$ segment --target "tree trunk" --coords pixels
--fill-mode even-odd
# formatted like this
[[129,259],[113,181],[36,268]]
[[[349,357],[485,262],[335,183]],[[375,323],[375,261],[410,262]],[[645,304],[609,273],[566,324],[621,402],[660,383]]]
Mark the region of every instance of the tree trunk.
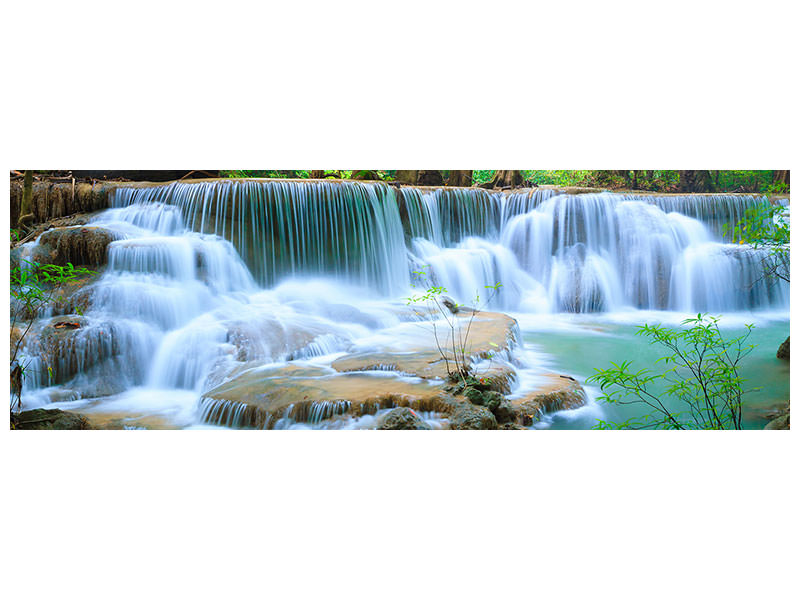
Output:
[[18,221],[17,226],[22,227],[33,222],[34,218],[32,213],[33,177],[33,170],[26,170],[24,176],[23,190]]
[[520,170],[497,170],[490,181],[480,186],[489,189],[500,189],[520,187],[524,181]]
[[447,182],[447,186],[470,187],[472,184],[473,173],[472,170],[454,170],[450,172]]
[[426,170],[418,172],[418,185],[427,186],[440,186],[444,185],[444,180],[441,171],[437,170]]
[[395,177],[397,182],[404,184],[411,185],[417,185],[419,175],[419,171],[415,170],[397,170]]
[[312,179],[320,179],[324,178],[324,175],[325,171],[323,170],[311,170],[310,174]]
[[709,170],[679,170],[679,182],[678,187],[680,192],[706,192],[710,190],[711,184],[711,175]]
[[790,174],[789,170],[777,170],[773,172],[773,185],[785,184],[788,188],[790,184]]

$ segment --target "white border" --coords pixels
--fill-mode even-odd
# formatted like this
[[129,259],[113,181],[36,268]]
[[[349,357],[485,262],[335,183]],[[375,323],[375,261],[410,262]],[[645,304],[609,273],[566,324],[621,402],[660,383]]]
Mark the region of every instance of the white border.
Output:
[[[612,598],[782,598],[796,595],[797,433],[718,434],[569,432],[441,434],[148,432],[27,433],[2,431],[5,589],[12,598],[205,597],[273,596],[279,598],[607,597]],[[13,7],[3,42],[7,60],[3,149],[6,168],[179,168],[410,167],[603,168],[623,166],[673,168],[798,168],[796,36],[797,6],[768,0],[760,3],[677,1],[646,6],[639,2],[567,2],[525,7],[513,2],[408,2],[379,7],[375,2],[296,2],[257,8],[249,3],[145,2],[134,4],[32,2]]]

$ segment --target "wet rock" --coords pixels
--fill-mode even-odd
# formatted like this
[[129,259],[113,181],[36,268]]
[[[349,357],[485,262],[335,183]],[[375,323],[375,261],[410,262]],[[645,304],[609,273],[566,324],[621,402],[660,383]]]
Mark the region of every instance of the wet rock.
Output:
[[515,414],[515,421],[521,425],[529,426],[538,421],[544,413],[577,408],[584,405],[586,401],[585,392],[578,382],[569,376],[549,374],[547,383],[540,388],[522,397],[511,401],[512,407]]
[[[431,329],[426,340],[424,333],[420,338],[420,347],[410,352],[406,348],[396,352],[390,347],[380,351],[351,354],[332,362],[332,367],[340,372],[375,370],[393,370],[427,379],[436,378],[446,379],[448,375],[446,363],[441,354],[436,348],[436,343]],[[518,333],[518,326],[516,320],[506,314],[481,311],[473,319],[471,313],[457,313],[455,321],[457,329],[465,331],[469,326],[469,334],[465,346],[465,353],[470,360],[484,359],[510,350],[515,346]],[[513,376],[510,370],[498,367],[485,376],[489,378],[497,378],[498,386],[507,388]],[[451,368],[454,362],[451,350],[442,349],[447,354]]]
[[763,428],[766,430],[790,430],[790,415],[787,411],[787,413],[772,420]]
[[401,378],[380,376],[362,373],[331,373],[328,369],[320,367],[304,367],[291,365],[273,368],[247,368],[231,375],[229,379],[205,393],[201,401],[201,412],[203,420],[209,423],[248,428],[272,428],[278,419],[289,418],[295,421],[315,423],[344,414],[358,416],[376,414],[380,409],[403,407],[426,411],[443,412],[439,386],[405,381]]
[[11,424],[13,429],[30,430],[84,430],[92,428],[86,418],[82,415],[68,412],[56,409],[34,409],[36,410],[24,411],[11,417]]
[[17,345],[22,337],[24,332],[24,328],[20,327],[12,327],[10,334],[10,355],[13,357]]
[[475,405],[469,402],[461,402],[453,412],[448,415],[450,422],[450,428],[456,430],[494,430],[498,429],[498,424],[496,419],[490,410],[484,407]]
[[93,366],[84,372],[80,373],[66,384],[75,394],[77,398],[86,399],[106,397],[122,393],[132,385],[140,382],[142,373],[136,373],[130,360],[116,355]]
[[31,366],[31,375],[39,378],[40,384],[47,385],[65,383],[78,374],[87,373],[95,366],[113,357],[125,354],[126,369],[138,368],[137,358],[126,354],[135,345],[136,331],[125,328],[123,323],[116,323],[109,321],[90,320],[83,316],[72,314],[41,321],[37,328],[29,333],[25,340],[25,354],[37,359]]
[[118,412],[105,413],[103,412],[93,412],[82,415],[88,422],[91,429],[118,430],[158,430],[175,429],[175,424],[163,416],[132,413]]
[[499,424],[498,427],[499,430],[516,430],[527,431],[527,428],[517,423],[511,422],[507,423]]
[[758,415],[759,417],[769,419],[769,421],[763,429],[770,430],[786,430],[790,429],[790,404],[787,400],[779,403],[762,415]]
[[513,424],[516,420],[516,412],[510,400],[503,398],[493,412],[498,423],[499,424]]
[[89,226],[71,227],[54,228],[44,232],[38,239],[38,244],[34,249],[32,258],[37,262],[45,264],[55,264],[64,266],[70,263],[76,266],[84,266],[92,268],[98,268],[105,265],[107,260],[107,246],[118,237],[109,230],[101,227]]
[[378,422],[377,429],[382,430],[431,430],[431,426],[424,421],[412,410],[406,407],[400,407],[391,410],[390,412],[382,416]]
[[776,355],[778,359],[786,360],[790,360],[790,337],[787,337],[785,341],[781,345],[778,350]]

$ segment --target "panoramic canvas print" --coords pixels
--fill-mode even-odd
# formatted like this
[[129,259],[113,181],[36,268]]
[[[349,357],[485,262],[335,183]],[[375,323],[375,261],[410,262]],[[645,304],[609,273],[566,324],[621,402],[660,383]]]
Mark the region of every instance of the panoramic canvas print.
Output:
[[114,171],[20,170],[10,172],[10,425],[12,429],[391,429],[418,430],[688,429],[789,429],[790,179],[788,170],[279,170]]

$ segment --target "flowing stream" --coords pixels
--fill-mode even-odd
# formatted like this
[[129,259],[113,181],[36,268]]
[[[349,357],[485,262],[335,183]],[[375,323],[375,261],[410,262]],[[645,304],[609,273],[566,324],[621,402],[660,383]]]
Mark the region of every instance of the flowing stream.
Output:
[[[596,368],[629,353],[655,360],[643,339],[633,337],[634,325],[650,322],[674,323],[703,311],[722,316],[724,330],[738,333],[746,322],[755,322],[759,345],[751,373],[754,385],[765,385],[758,402],[788,398],[788,379],[782,364],[769,360],[788,331],[789,285],[762,277],[769,253],[723,242],[721,226],[736,222],[759,198],[745,195],[629,195],[609,193],[567,195],[546,188],[506,194],[475,189],[395,188],[379,183],[244,180],[185,183],[116,189],[110,207],[90,223],[112,233],[106,269],[90,288],[91,302],[78,331],[60,351],[58,363],[45,370],[40,361],[47,319],[43,319],[23,351],[33,364],[25,381],[23,402],[27,408],[48,405],[109,413],[153,415],[173,427],[208,427],[210,407],[201,400],[202,393],[225,381],[241,367],[290,365],[332,376],[331,361],[348,353],[391,348],[413,352],[420,335],[420,322],[404,301],[426,284],[441,286],[460,303],[483,304],[490,296],[487,286],[502,284],[487,307],[517,317],[524,341],[506,361],[516,370],[514,394],[537,387],[537,373],[555,369],[583,380]],[[617,408],[591,401],[585,408],[546,416],[536,427],[588,428],[599,418],[619,417]],[[284,418],[281,427],[329,426],[325,411],[309,425]],[[405,374],[373,371],[364,376],[405,378],[411,386],[422,382]],[[374,427],[374,415],[348,420],[347,427]],[[748,426],[763,426],[764,418],[750,415]],[[234,416],[216,425],[238,425]],[[435,426],[441,424],[434,414],[424,416]]]

